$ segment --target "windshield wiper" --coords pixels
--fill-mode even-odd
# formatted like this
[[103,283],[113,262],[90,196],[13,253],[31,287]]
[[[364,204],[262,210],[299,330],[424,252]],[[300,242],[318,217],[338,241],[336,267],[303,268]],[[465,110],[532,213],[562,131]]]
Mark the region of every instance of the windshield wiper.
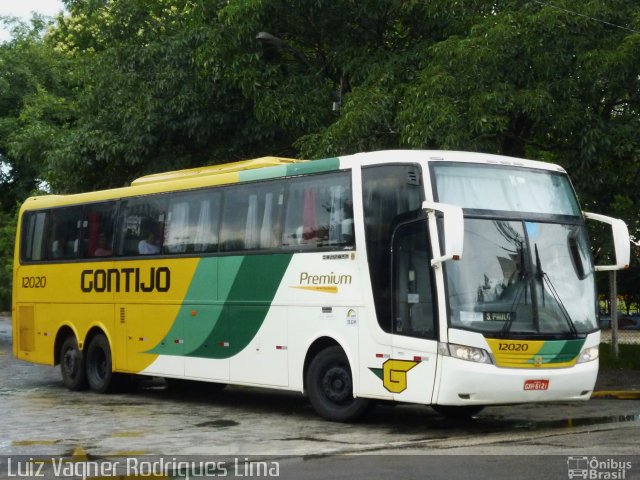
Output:
[[[561,298],[547,273],[542,270],[541,262],[537,244],[534,245],[536,266],[535,279],[541,282],[542,294],[542,300],[543,308],[545,305],[545,285],[548,287],[549,291],[559,307],[561,312],[567,323],[571,332],[574,336],[578,336],[578,332]],[[539,310],[534,313],[539,319]]]
[[[520,285],[514,297],[511,307],[511,312],[513,312],[515,307],[518,303],[524,290],[526,296],[530,282],[533,278],[540,283],[541,288],[542,306],[538,305],[535,290],[533,285],[531,285],[531,294],[533,319],[535,323],[538,333],[540,333],[540,307],[545,307],[546,303],[545,290],[547,289],[558,306],[562,316],[565,320],[572,335],[578,336],[578,332],[561,298],[547,273],[543,271],[537,244],[534,244],[535,264],[535,271],[532,272],[527,261],[521,261],[521,272]],[[513,313],[503,326],[500,331],[501,336],[506,338],[509,334],[515,316]],[[524,251],[522,257],[524,260]]]
[[[542,269],[541,262],[538,250],[537,244],[534,244],[535,258],[536,267],[535,276],[536,280],[543,284],[542,286],[542,290],[541,294],[542,298],[542,306],[545,307],[546,305],[545,298],[545,294],[544,281],[545,273]],[[539,331],[539,324],[538,329]]]
[[515,306],[518,304],[524,290],[525,300],[525,306],[527,303],[527,292],[531,274],[527,265],[525,258],[523,244],[520,242],[519,251],[521,271],[518,288],[514,296],[510,309],[511,314],[504,324],[500,331],[500,335],[504,338],[507,338],[515,317]]

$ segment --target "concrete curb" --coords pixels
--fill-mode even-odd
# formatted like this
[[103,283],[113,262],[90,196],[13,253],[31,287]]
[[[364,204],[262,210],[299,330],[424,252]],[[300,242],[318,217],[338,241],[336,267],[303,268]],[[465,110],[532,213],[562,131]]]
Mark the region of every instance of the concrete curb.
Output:
[[631,400],[636,399],[640,399],[640,390],[602,390],[593,392],[591,398],[602,398],[625,399],[629,399]]

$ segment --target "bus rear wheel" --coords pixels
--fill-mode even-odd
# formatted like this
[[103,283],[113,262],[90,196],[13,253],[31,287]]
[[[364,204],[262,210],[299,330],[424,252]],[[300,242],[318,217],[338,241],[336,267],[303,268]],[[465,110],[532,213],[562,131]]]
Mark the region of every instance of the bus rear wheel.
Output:
[[111,391],[114,385],[115,376],[112,371],[112,359],[111,352],[108,340],[104,334],[98,334],[91,339],[87,349],[86,360],[86,373],[88,382],[90,389],[98,393],[105,393]]
[[75,335],[68,335],[63,342],[59,351],[60,366],[63,383],[69,390],[76,391],[86,390],[88,386],[85,366],[85,360],[83,352],[79,349]]
[[369,400],[353,397],[353,385],[351,371],[348,360],[343,350],[338,345],[321,350],[312,360],[306,374],[306,383],[309,399],[313,407],[319,415],[330,421],[345,422],[356,421],[366,413],[371,404]]

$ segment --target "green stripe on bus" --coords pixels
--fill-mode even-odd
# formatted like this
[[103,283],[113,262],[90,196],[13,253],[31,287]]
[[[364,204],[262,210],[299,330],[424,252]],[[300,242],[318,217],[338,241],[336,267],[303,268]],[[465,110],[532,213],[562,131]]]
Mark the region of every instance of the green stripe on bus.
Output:
[[574,359],[578,356],[586,340],[587,339],[579,339],[577,340],[569,340],[565,341],[563,346],[554,359],[549,362],[551,363],[560,363],[572,361]]
[[284,275],[292,258],[292,254],[262,256],[261,255],[245,256],[240,267],[221,312],[221,321],[218,321],[211,332],[196,350],[187,353],[187,356],[224,359],[232,357],[244,349],[251,342],[258,332],[264,321]]
[[243,350],[256,335],[264,321],[293,254],[263,256],[259,255],[205,258],[199,262],[183,304],[170,330],[162,341],[147,353],[222,359],[229,358]]
[[[242,264],[243,257],[212,257],[201,259],[198,263],[182,305],[169,331],[159,344],[146,353],[170,355],[183,355],[200,347],[203,339],[207,338],[219,322],[222,315],[223,304],[229,293]],[[224,279],[231,279],[226,282],[218,281],[220,267],[224,268]],[[224,260],[224,264],[220,266],[220,260]]]
[[285,164],[280,166],[275,166],[257,169],[246,170],[239,172],[239,181],[241,182],[262,180],[287,176],[287,167]]
[[541,356],[544,360],[544,363],[563,363],[572,361],[580,352],[585,342],[585,339],[580,339],[576,340],[556,341],[546,341],[540,350],[536,354],[535,356],[528,361],[528,363],[535,363],[535,357]]
[[339,170],[339,159],[335,157],[330,158],[321,159],[298,163],[247,170],[239,172],[239,181],[241,182],[262,180],[297,175],[311,174]]
[[339,169],[340,163],[339,159],[335,157],[320,159],[302,163],[295,163],[286,165],[287,169],[287,175],[298,175],[318,173],[337,170]]

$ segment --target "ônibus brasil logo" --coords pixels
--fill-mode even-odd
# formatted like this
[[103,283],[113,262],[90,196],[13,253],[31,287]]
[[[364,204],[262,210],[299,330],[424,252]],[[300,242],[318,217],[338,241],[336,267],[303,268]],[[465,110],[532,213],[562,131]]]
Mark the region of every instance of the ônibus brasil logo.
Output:
[[611,458],[602,459],[594,456],[590,458],[587,456],[569,456],[567,460],[568,476],[569,479],[578,478],[588,480],[625,480],[627,477],[627,471],[632,468],[632,462]]

